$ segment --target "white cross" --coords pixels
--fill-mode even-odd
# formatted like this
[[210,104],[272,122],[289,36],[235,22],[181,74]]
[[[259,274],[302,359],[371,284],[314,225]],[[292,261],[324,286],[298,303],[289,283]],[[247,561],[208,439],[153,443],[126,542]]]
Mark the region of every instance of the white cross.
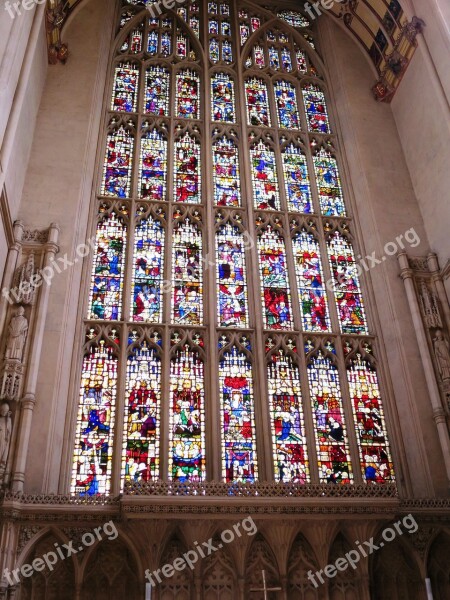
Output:
[[268,600],[269,599],[268,592],[275,591],[280,591],[283,589],[279,587],[273,588],[269,588],[267,587],[266,576],[265,570],[262,570],[263,582],[263,588],[256,588],[250,589],[250,592],[264,592],[264,600]]

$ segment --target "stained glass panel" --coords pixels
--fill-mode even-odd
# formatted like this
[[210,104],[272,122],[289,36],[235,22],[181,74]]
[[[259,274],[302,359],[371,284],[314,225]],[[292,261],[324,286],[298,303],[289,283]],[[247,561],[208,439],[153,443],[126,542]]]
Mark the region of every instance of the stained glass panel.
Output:
[[226,40],[222,42],[222,60],[226,63],[230,63],[233,61],[233,57],[232,48],[231,42],[230,42]]
[[122,198],[130,197],[131,181],[131,176],[133,156],[134,136],[127,130],[123,126],[118,129],[107,136],[107,149],[104,163],[103,174],[103,180],[101,190],[101,194],[105,196],[112,196]]
[[314,420],[320,483],[346,484],[353,481],[348,443],[342,403],[338,370],[331,360],[320,352],[313,357],[308,365],[308,375]]
[[77,419],[71,492],[83,496],[92,496],[98,494],[108,494],[110,490],[112,466],[113,438],[115,419],[117,384],[117,371],[118,361],[114,354],[113,349],[102,339],[97,345],[93,346],[83,359],[80,398]]
[[263,79],[254,78],[252,79],[246,79],[245,86],[247,100],[248,122],[249,125],[258,126],[270,126],[271,122],[268,101],[267,86]]
[[275,480],[281,482],[289,482],[303,484],[310,481],[305,428],[301,394],[300,373],[292,358],[280,349],[279,351],[270,356],[268,364],[268,383],[269,405],[271,421],[275,473]]
[[337,161],[330,153],[322,148],[314,157],[314,164],[317,184],[318,188],[321,211],[324,216],[346,216],[346,212]]
[[195,325],[201,325],[203,321],[203,284],[202,261],[202,234],[195,225],[186,218],[185,222],[175,223],[172,242],[173,274],[172,309],[172,322],[176,324]]
[[300,12],[291,10],[282,10],[277,13],[278,18],[284,21],[293,27],[300,28],[305,27],[309,27],[310,23],[307,18],[303,16]]
[[205,386],[204,373],[204,364],[197,352],[186,345],[183,349],[177,349],[170,362],[170,391],[171,395],[170,420],[170,432],[169,477],[174,480],[181,481],[203,481],[206,475],[205,460],[205,407],[204,390]]
[[161,387],[161,360],[156,350],[144,342],[130,354],[127,362],[126,397],[124,416],[124,437],[122,459],[122,479],[126,482],[146,481],[159,479],[160,433]]
[[325,96],[319,87],[310,84],[303,88],[303,94],[305,109],[307,114],[308,128],[310,132],[325,133],[330,133],[330,128]]
[[137,106],[137,101],[139,85],[139,70],[131,63],[120,63],[115,70],[114,86],[112,99],[111,110],[119,112],[136,112]]
[[310,332],[322,332],[331,330],[327,296],[323,274],[319,243],[312,233],[306,231],[302,231],[295,236],[293,240],[293,247],[302,320],[303,330]]
[[187,132],[183,137],[177,140],[175,144],[174,189],[176,201],[186,203],[201,203],[201,151],[199,141]]
[[[280,68],[280,64],[279,53],[278,49],[272,46],[269,46],[268,50],[269,56],[269,65],[271,69],[275,70],[279,70]],[[262,65],[264,68],[264,61]]]
[[228,223],[219,229],[216,235],[217,255],[218,312],[219,327],[248,327],[248,296],[244,237],[237,227]]
[[241,203],[240,187],[239,164],[239,152],[236,143],[225,136],[216,141],[213,146],[213,152],[214,174],[213,180],[214,186],[214,204],[220,206],[229,206],[238,207]]
[[176,116],[180,118],[191,119],[200,119],[200,80],[198,75],[194,71],[188,70],[184,70],[177,73],[176,80]]
[[167,139],[155,129],[142,135],[141,143],[139,175],[139,193],[141,198],[145,199],[161,201],[166,200],[167,164]]
[[262,300],[264,325],[265,329],[284,330],[292,329],[291,299],[286,257],[285,243],[281,235],[270,226],[258,237],[259,264],[262,287]]
[[211,80],[212,100],[212,120],[230,123],[235,123],[235,110],[234,87],[234,81],[230,76],[223,73],[218,73],[213,75]]
[[342,333],[355,334],[359,334],[368,333],[365,313],[360,286],[358,271],[358,266],[356,263],[353,248],[349,240],[336,231],[330,238],[328,246],[330,265],[334,280],[333,285],[335,298],[338,306],[338,310],[341,328]]
[[291,144],[282,152],[283,170],[285,181],[285,186],[288,205],[288,210],[294,212],[306,213],[308,214],[313,212],[310,183],[306,156],[302,152],[299,148]]
[[348,368],[347,373],[355,423],[357,433],[363,477],[366,482],[375,484],[390,483],[395,481],[387,434],[380,390],[376,371],[367,360],[362,359],[358,354],[351,362]]
[[209,45],[209,54],[211,62],[216,63],[219,61],[220,55],[219,43],[217,39],[214,38],[210,40]]
[[294,85],[285,81],[277,80],[274,85],[278,114],[278,123],[281,128],[292,129],[300,129],[300,120],[298,110],[296,89]]
[[222,442],[222,459],[223,477],[226,482],[253,482],[257,480],[258,474],[258,468],[256,454],[256,437],[254,411],[253,380],[251,363],[245,354],[234,346],[230,350],[225,352],[219,364],[219,373],[221,408]]
[[275,154],[273,150],[261,140],[251,148],[252,177],[254,198],[254,207],[260,210],[280,210],[279,186],[278,183]]
[[132,276],[132,320],[139,322],[157,323],[162,321],[163,280],[164,270],[164,253],[165,231],[161,222],[151,218],[141,220],[136,227],[135,234],[134,265]]
[[157,66],[150,66],[146,72],[145,103],[145,113],[157,116],[169,116],[169,111],[170,79],[170,75],[167,69]]
[[121,319],[122,305],[122,294],[124,275],[125,249],[127,234],[126,224],[113,212],[111,215],[102,219],[97,226],[96,241],[96,246],[94,254],[89,303],[89,319],[116,321]]
[[255,46],[253,50],[254,60],[254,64],[259,68],[264,68],[265,66],[265,61],[264,50],[262,46],[258,45],[256,46]]

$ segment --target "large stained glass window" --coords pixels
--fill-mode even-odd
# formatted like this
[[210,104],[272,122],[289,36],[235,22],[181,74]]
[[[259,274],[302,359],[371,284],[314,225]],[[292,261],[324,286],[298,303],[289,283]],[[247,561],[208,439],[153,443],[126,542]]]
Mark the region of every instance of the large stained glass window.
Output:
[[[275,473],[275,480],[282,482],[293,482],[301,484],[306,483],[310,480],[305,427],[301,393],[300,372],[291,355],[296,349],[292,339],[288,340],[289,349],[271,353],[268,360],[268,390],[272,432]],[[269,338],[266,343],[266,350],[270,351],[274,344],[273,340]]]
[[219,323],[220,327],[248,327],[248,295],[244,237],[237,226],[228,223],[219,229],[216,235],[217,253],[218,312]]
[[167,160],[167,140],[163,134],[155,129],[144,134],[141,140],[140,168],[139,179],[140,197],[144,199],[159,200],[166,200]]
[[204,363],[198,352],[187,345],[177,349],[170,361],[170,439],[169,462],[169,478],[180,481],[202,481],[205,477],[205,430]]
[[201,156],[200,143],[196,137],[186,132],[183,136],[178,138],[175,144],[174,191],[178,202],[199,203],[201,198]]
[[[349,453],[349,448],[342,402],[341,389],[338,370],[332,359],[320,352],[311,358],[308,367],[308,374],[314,421],[320,481],[324,483],[349,483],[353,478]],[[334,349],[329,342],[327,350],[334,352]]]
[[[256,480],[258,475],[258,465],[256,455],[256,432],[254,412],[254,400],[252,366],[244,351],[234,345],[225,351],[219,363],[219,377],[221,408],[222,442],[222,471],[224,480],[228,482],[252,482]],[[250,345],[245,338],[242,342],[246,350],[251,350]],[[226,343],[226,338],[221,338],[219,348]]]
[[261,234],[258,239],[259,261],[260,265],[262,301],[263,305],[263,318],[265,328],[279,330],[292,329],[291,299],[285,243],[280,234],[269,225]]
[[89,319],[116,321],[121,318],[122,308],[122,295],[124,280],[124,265],[126,245],[127,229],[122,217],[113,212],[109,216],[101,217],[97,227],[91,284],[89,303]]
[[239,154],[238,147],[235,141],[225,136],[216,140],[213,146],[214,180],[214,203],[219,206],[226,206],[237,207],[241,205],[240,194],[240,183]]
[[302,325],[304,330],[310,332],[325,332],[331,330],[326,289],[323,272],[319,243],[314,234],[303,230],[295,235],[293,240],[294,258],[295,262],[299,297],[302,317]]
[[[160,337],[159,333],[153,333],[151,342],[144,341],[133,348],[128,358],[126,377],[126,398],[124,414],[124,437],[122,461],[122,479],[129,482],[154,480],[159,478],[160,444],[161,379]],[[136,337],[136,332],[132,332],[130,342]]]
[[135,245],[132,280],[132,320],[136,322],[157,323],[162,321],[164,260],[165,234],[164,227],[160,220],[150,217],[141,220],[136,227],[135,234]]
[[109,340],[102,339],[91,345],[89,339],[95,335],[92,330],[88,335],[88,346],[83,360],[80,399],[77,418],[75,441],[74,463],[72,477],[72,491],[83,496],[90,496],[98,494],[106,494],[110,491],[117,388],[118,367],[117,350]]
[[188,219],[183,222],[176,222],[174,229],[172,243],[172,265],[173,279],[172,302],[172,320],[174,324],[199,325],[203,323],[203,276],[202,253],[202,234],[198,227]]
[[257,489],[258,479],[271,481],[292,493],[292,487],[313,484],[365,484],[369,487],[396,482],[385,414],[390,399],[377,375],[376,337],[370,310],[365,304],[365,279],[358,261],[357,230],[351,211],[338,130],[313,24],[301,7],[250,5],[241,0],[193,1],[158,14],[151,0],[122,0],[108,81],[94,214],[88,304],[83,310],[87,335],[80,342],[78,367],[82,373],[76,425],[71,492],[80,495],[119,494],[130,486],[150,489],[159,480],[170,481],[171,490],[187,490],[191,484],[221,478],[231,495]]
[[[360,459],[364,480],[372,484],[389,482],[394,481],[394,475],[390,449],[386,429],[383,405],[376,370],[368,359],[364,359],[358,352],[350,361],[347,368],[347,374],[356,430],[359,440]],[[344,347],[344,351],[351,352],[348,341]],[[365,349],[371,352],[371,348],[367,345]]]

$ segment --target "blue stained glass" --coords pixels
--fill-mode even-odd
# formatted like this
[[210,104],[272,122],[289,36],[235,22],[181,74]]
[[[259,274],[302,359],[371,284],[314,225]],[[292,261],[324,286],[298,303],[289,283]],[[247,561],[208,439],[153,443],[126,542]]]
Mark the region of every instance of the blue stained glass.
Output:
[[275,82],[275,93],[277,105],[279,126],[282,128],[291,129],[300,129],[300,119],[298,111],[296,90],[294,85],[288,82],[279,80]]
[[293,212],[308,213],[313,213],[311,194],[310,183],[306,156],[302,153],[300,149],[291,144],[282,152],[283,169],[285,180],[286,193],[288,202],[288,210]]

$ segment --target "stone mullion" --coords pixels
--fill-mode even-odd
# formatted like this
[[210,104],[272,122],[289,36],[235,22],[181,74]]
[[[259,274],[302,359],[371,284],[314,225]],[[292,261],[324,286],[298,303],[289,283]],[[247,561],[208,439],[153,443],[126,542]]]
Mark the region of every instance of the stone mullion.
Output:
[[249,325],[254,327],[253,352],[253,365],[256,437],[257,450],[260,480],[273,480],[274,473],[268,404],[268,396],[266,364],[266,359],[264,349],[264,338],[263,319],[261,301],[261,289],[257,284],[259,269],[259,265],[255,219],[257,213],[253,206],[253,193],[251,177],[250,146],[248,136],[252,128],[247,125],[247,110],[244,89],[244,75],[241,62],[239,62],[236,69],[237,73],[237,89],[241,95],[240,100],[240,114],[243,125],[243,131],[241,149],[241,181],[246,192],[247,204],[248,231],[254,243],[247,254],[247,271],[256,275],[248,279],[249,305],[249,312],[251,316],[253,304],[254,316]]
[[[203,172],[205,176],[203,182],[203,199],[205,206],[205,216],[204,233],[206,244],[204,278],[204,298],[207,302],[205,313],[205,323],[208,332],[209,342],[207,355],[208,367],[205,371],[207,378],[205,383],[206,393],[205,411],[206,425],[206,461],[208,478],[218,482],[221,478],[220,442],[221,438],[220,423],[220,411],[219,388],[217,375],[219,371],[218,350],[217,352],[218,343],[216,331],[217,319],[217,304],[218,300],[216,274],[216,247],[212,152],[210,142],[214,130],[217,125],[211,122],[211,77],[215,71],[209,69],[208,61],[205,59],[204,72],[204,85],[205,93],[204,114],[205,132],[203,138]],[[205,28],[209,27],[206,19],[204,19]]]

